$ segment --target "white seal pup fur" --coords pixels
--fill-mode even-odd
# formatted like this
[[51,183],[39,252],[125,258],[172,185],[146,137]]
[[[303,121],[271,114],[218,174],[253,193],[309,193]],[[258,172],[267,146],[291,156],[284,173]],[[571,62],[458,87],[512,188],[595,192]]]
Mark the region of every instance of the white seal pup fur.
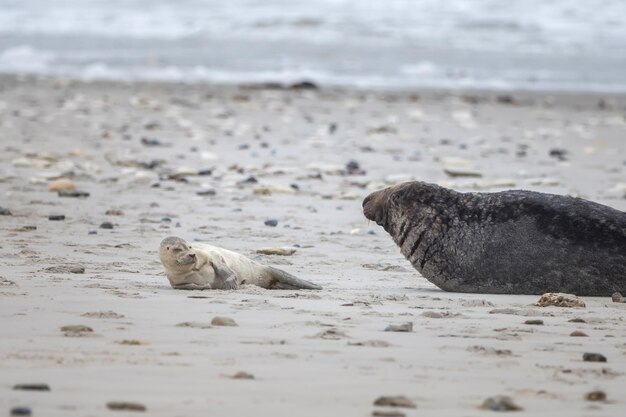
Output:
[[236,289],[243,284],[250,284],[269,289],[322,289],[317,285],[298,278],[284,271],[258,263],[238,253],[212,245],[197,243],[191,245],[181,238],[175,237],[167,237],[160,243],[159,254],[160,259],[172,288],[188,290],[223,289]]

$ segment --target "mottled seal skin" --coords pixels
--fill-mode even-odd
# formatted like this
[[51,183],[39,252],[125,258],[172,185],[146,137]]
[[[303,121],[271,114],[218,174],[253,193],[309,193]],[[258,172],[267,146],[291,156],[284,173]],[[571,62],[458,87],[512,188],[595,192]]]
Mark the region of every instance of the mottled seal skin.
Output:
[[243,284],[250,284],[269,289],[322,289],[318,285],[298,278],[282,270],[258,263],[238,253],[214,246],[200,243],[191,245],[181,238],[170,236],[162,241],[159,248],[159,257],[169,281],[173,289],[194,290],[223,289],[225,290],[236,289]]
[[622,293],[626,292],[626,213],[603,205],[578,198],[518,190],[490,193],[461,193],[423,182],[408,182],[374,192],[363,201],[364,216],[386,229],[400,249],[402,253],[423,276],[443,290],[459,292],[507,294],[542,294],[548,292],[561,292],[592,296],[608,296],[617,291]]

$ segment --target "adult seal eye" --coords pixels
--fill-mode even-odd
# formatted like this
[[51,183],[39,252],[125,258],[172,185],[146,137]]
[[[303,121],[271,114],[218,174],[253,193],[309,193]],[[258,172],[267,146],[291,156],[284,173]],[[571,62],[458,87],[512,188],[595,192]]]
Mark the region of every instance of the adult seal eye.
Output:
[[542,294],[548,292],[561,292],[593,296],[608,296],[615,292],[625,293],[626,287],[626,213],[591,201],[565,196],[518,190],[490,193],[461,193],[431,184],[420,182],[409,182],[372,193],[364,201],[364,216],[383,226],[400,248],[402,253],[424,277],[445,291],[506,294]]

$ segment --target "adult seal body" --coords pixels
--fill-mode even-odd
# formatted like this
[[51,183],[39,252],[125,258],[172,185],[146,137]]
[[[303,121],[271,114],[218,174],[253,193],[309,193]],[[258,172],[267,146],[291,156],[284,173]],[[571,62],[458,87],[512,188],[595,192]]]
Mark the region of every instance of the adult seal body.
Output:
[[322,289],[317,285],[298,278],[284,271],[258,263],[238,253],[218,247],[205,244],[197,244],[191,245],[179,237],[167,237],[160,243],[159,256],[169,282],[174,289],[194,290],[217,289],[236,289],[243,284],[250,284],[269,289]]
[[548,292],[561,292],[592,296],[609,296],[615,292],[626,293],[626,213],[603,205],[578,198],[518,190],[490,193],[461,193],[434,185],[421,182],[408,182],[374,192],[363,201],[364,216],[386,229],[400,249],[402,253],[425,278],[445,291],[505,294],[542,294]]

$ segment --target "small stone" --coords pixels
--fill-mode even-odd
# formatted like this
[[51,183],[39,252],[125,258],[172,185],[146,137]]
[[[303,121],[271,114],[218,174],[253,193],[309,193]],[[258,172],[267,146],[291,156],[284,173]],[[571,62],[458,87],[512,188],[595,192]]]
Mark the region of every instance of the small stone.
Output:
[[24,407],[21,406],[17,407],[12,407],[11,412],[10,416],[12,417],[17,416],[31,416],[32,414],[31,409],[27,407]]
[[212,175],[213,170],[211,169],[199,169],[197,173],[198,176],[208,176]]
[[34,391],[50,391],[50,387],[46,384],[43,384],[37,383],[35,384],[17,384],[13,386],[13,390]]
[[267,219],[264,223],[266,226],[275,227],[277,226],[278,222],[278,220],[276,219]]
[[216,195],[216,191],[212,189],[209,189],[205,190],[197,191],[196,194],[200,196],[214,196]]
[[585,304],[583,300],[571,294],[561,293],[544,293],[535,305],[542,307],[550,306],[567,307],[585,307]]
[[12,216],[12,212],[8,209],[1,207],[0,208],[0,215],[7,216]]
[[411,400],[406,397],[401,395],[402,396],[382,396],[374,401],[374,405],[379,406],[385,406],[407,408],[418,408]]
[[62,178],[52,182],[48,185],[48,190],[51,192],[57,192],[66,191],[64,192],[74,191],[76,187],[74,183],[70,180],[66,178]]
[[88,230],[88,235],[97,235],[97,231],[95,230],[90,230],[89,232]]
[[516,405],[510,397],[506,396],[496,396],[488,398],[484,401],[480,407],[482,409],[494,411],[519,411],[523,409]]
[[566,149],[556,148],[552,148],[549,152],[550,157],[553,157],[559,159],[560,161],[564,161],[567,160],[567,156],[568,152]]
[[105,215],[114,216],[120,216],[124,215],[123,211],[119,209],[108,209],[105,213]]
[[106,404],[108,409],[118,411],[142,411],[140,412],[146,411],[146,407],[140,403],[124,402],[109,402]]
[[251,374],[243,371],[239,371],[241,372],[238,372],[232,376],[232,379],[246,379],[251,380],[255,379],[254,375]]
[[607,397],[605,392],[599,390],[595,390],[590,392],[585,395],[585,400],[590,401],[605,401]]
[[61,326],[61,331],[63,331],[64,332],[66,336],[75,336],[84,335],[88,333],[93,333],[93,329],[90,327],[83,325],[67,325],[62,327]]
[[588,352],[583,354],[583,361],[588,362],[607,362],[607,358],[603,355],[599,353],[588,353]]
[[141,142],[144,146],[153,147],[163,146],[163,145],[158,139],[150,138],[143,137],[142,139],[141,137]]
[[537,319],[532,319],[531,320],[527,320],[523,323],[525,324],[530,325],[542,325],[544,324],[543,320]]
[[82,191],[74,190],[68,191],[62,190],[58,192],[58,196],[60,197],[81,198],[86,198],[90,196],[90,193]]
[[413,324],[412,322],[408,322],[403,324],[397,325],[390,325],[386,327],[384,331],[393,332],[412,332],[413,330]]
[[581,331],[575,330],[577,331],[573,331],[570,335],[572,337],[587,337],[589,336],[585,333]]
[[376,410],[372,412],[372,416],[375,417],[404,417],[407,415],[406,414],[396,410]]
[[211,325],[218,326],[238,326],[237,323],[232,319],[233,318],[216,316],[217,317],[212,318]]
[[114,227],[113,223],[107,221],[102,223],[101,223],[99,227],[102,229],[113,229]]
[[59,214],[51,214],[53,215],[49,215],[48,218],[51,221],[60,221],[65,220],[65,215]]
[[577,323],[586,323],[586,321],[584,319],[580,318],[575,318],[568,320],[568,322]]
[[289,256],[293,255],[296,251],[296,248],[290,247],[270,247],[268,248],[263,248],[256,250],[256,253],[261,254],[268,255]]
[[68,273],[81,274],[85,272],[85,267],[81,266],[63,265],[59,266],[57,266],[49,267],[45,269],[47,272],[56,273]]
[[624,303],[624,298],[621,293],[617,292],[616,292],[612,294],[612,301],[616,303]]

